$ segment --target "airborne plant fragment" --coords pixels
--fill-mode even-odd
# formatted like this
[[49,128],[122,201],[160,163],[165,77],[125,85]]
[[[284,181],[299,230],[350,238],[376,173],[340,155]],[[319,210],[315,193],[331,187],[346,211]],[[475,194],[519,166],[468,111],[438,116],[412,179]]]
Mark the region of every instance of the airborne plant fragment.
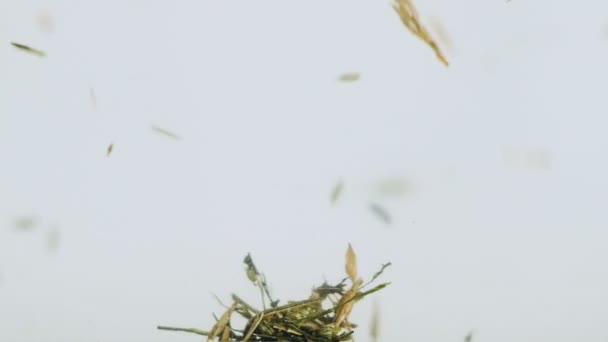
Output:
[[369,207],[372,212],[373,213],[382,221],[387,225],[391,224],[392,220],[391,216],[385,208],[376,203],[371,203]]
[[344,187],[344,185],[343,181],[338,181],[340,182],[336,183],[332,190],[330,198],[331,199],[331,203],[333,204],[337,203],[337,202],[341,195]]
[[354,82],[359,80],[360,78],[360,74],[355,72],[350,72],[340,75],[340,77],[338,79],[338,81],[343,82]]
[[417,11],[411,0],[395,0],[393,7],[399,16],[403,24],[415,35],[422,40],[433,49],[438,59],[447,67],[449,64],[446,58],[443,54],[435,40],[431,36],[427,29],[421,24]]
[[379,340],[380,332],[380,310],[377,301],[374,301],[372,312],[372,315],[370,325],[370,332],[371,342],[376,342]]
[[[265,278],[255,265],[249,253],[244,259],[248,276],[255,285],[263,288],[262,294],[271,302],[271,308],[259,310],[246,303],[243,299],[234,294],[232,296],[233,303],[217,321],[209,332],[197,329],[158,326],[158,330],[181,331],[206,336],[208,341],[233,342],[290,341],[309,342],[326,342],[353,341],[354,329],[358,326],[347,320],[356,302],[366,296],[382,289],[391,283],[384,283],[366,291],[361,290],[377,278],[390,263],[384,265],[365,286],[362,279],[358,278],[357,257],[353,248],[349,243],[346,255],[345,270],[348,276],[336,285],[329,285],[327,282],[313,289],[309,298],[296,301],[288,301],[285,305],[278,306],[278,300],[273,301],[268,292]],[[248,321],[243,328],[237,329],[232,326],[234,313]],[[347,280],[350,284],[350,288],[346,289]]]
[[172,132],[162,128],[155,125],[151,125],[151,129],[156,132],[162,135],[164,135],[175,140],[181,140],[180,136]]
[[11,46],[12,44],[14,47],[31,54],[35,55],[39,57],[45,57],[46,55],[43,51],[30,47],[30,46],[14,42],[11,42]]
[[114,144],[112,143],[111,142],[107,148],[107,152],[106,155],[108,158],[111,154],[113,150]]

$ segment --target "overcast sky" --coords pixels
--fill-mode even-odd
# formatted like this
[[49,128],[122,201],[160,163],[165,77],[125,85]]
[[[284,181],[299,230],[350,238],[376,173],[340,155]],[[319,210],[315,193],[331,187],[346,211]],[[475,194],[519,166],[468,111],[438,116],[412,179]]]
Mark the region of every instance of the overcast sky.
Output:
[[[388,1],[354,0],[164,1],[122,0],[0,1],[0,341],[99,342],[126,341],[200,341],[200,337],[155,330],[159,324],[209,329],[222,309],[211,293],[227,300],[233,291],[259,306],[259,294],[244,275],[242,259],[249,251],[267,276],[274,294],[284,301],[307,297],[313,285],[344,278],[344,255],[349,241],[357,251],[361,276],[368,280],[385,261],[394,263],[381,278],[393,284],[375,297],[380,307],[382,341],[457,342],[473,329],[475,342],[608,341],[607,156],[608,3],[604,1],[472,0],[418,0],[418,11],[451,63],[447,68],[436,59],[431,49],[405,29]],[[357,341],[366,341],[373,298],[355,305],[352,321],[360,324]],[[26,44],[46,52],[44,59],[14,48],[9,42]],[[341,180],[344,189],[335,204],[330,203],[331,189]],[[337,82],[339,75],[349,72],[361,73],[357,82]],[[378,205],[391,216],[388,224],[369,207]],[[178,139],[154,131],[152,125],[174,133]]]

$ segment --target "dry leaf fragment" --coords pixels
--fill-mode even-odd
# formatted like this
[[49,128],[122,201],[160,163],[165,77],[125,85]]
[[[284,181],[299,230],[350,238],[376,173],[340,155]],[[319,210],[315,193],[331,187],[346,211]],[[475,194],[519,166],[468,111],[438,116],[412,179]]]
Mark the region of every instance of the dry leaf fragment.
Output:
[[449,64],[439,47],[428,31],[421,23],[417,12],[411,0],[395,0],[393,7],[399,16],[402,22],[411,32],[422,40],[433,49],[437,57],[444,65],[448,66]]
[[13,42],[11,42],[11,45],[21,50],[37,56],[40,57],[45,57],[46,55],[43,51],[33,48],[27,45],[22,44]]
[[345,266],[346,272],[349,277],[354,284],[356,282],[358,270],[357,269],[357,258],[355,253],[350,243],[349,243],[346,255],[346,264]]

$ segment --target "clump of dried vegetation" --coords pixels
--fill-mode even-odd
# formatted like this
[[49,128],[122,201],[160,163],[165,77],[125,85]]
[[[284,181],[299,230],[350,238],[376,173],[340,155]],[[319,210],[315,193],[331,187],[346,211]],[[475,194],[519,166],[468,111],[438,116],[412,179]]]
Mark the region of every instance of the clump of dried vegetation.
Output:
[[[308,298],[302,300],[290,301],[283,305],[279,305],[279,300],[273,300],[268,289],[266,278],[257,268],[249,254],[244,259],[248,278],[260,289],[262,298],[262,306],[268,300],[270,307],[259,310],[248,304],[235,294],[232,295],[232,304],[227,306],[224,313],[208,331],[193,329],[158,326],[159,330],[181,331],[206,336],[208,341],[214,340],[223,342],[242,341],[296,341],[325,342],[352,341],[354,332],[357,325],[349,321],[349,316],[355,303],[363,298],[388,286],[391,283],[382,283],[366,290],[383,272],[391,263],[383,264],[379,271],[372,276],[371,280],[364,284],[363,280],[358,276],[357,257],[350,243],[346,255],[346,263],[345,268],[347,277],[335,285],[331,285],[326,282],[319,286],[314,288]],[[243,317],[247,322],[243,329],[238,329],[233,326],[233,317]]]
[[393,7],[399,16],[402,22],[410,31],[412,33],[426,43],[435,52],[436,56],[446,67],[450,64],[435,40],[434,40],[429,32],[422,24],[417,11],[411,0],[395,0]]

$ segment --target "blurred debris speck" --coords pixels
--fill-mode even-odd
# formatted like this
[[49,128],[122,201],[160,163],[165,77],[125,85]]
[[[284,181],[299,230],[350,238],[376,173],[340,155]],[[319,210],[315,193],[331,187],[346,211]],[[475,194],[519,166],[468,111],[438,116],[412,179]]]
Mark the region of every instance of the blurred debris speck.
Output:
[[372,311],[372,315],[370,325],[370,332],[371,342],[377,342],[379,341],[380,331],[380,312],[379,305],[377,301],[374,301]]
[[342,193],[344,186],[344,185],[343,181],[338,181],[334,186],[332,190],[330,198],[332,204],[336,204],[340,197]]
[[387,225],[391,224],[392,220],[391,216],[385,208],[376,203],[370,203],[369,207],[373,214]]
[[473,338],[473,333],[472,331],[468,333],[465,337],[464,342],[472,342]]
[[395,0],[393,7],[399,16],[402,22],[410,31],[412,33],[426,43],[430,47],[432,48],[435,53],[437,58],[446,66],[450,65],[439,47],[426,28],[421,23],[416,9],[411,0]]
[[27,45],[22,44],[13,42],[11,42],[11,46],[12,45],[16,48],[28,53],[35,55],[39,57],[45,57],[46,55],[43,51],[33,48]]
[[37,224],[37,220],[35,217],[31,216],[23,216],[18,218],[17,218],[14,223],[16,228],[21,231],[28,231],[33,229]]
[[166,136],[175,140],[181,140],[181,138],[177,135],[174,133],[165,129],[159,127],[155,125],[151,125],[151,129],[157,133],[162,135]]
[[345,73],[339,76],[338,80],[341,82],[354,82],[359,80],[360,78],[360,74],[355,72],[348,72],[350,73]]
[[108,158],[111,154],[113,150],[114,144],[112,143],[111,142],[107,148],[107,152],[106,154]]

